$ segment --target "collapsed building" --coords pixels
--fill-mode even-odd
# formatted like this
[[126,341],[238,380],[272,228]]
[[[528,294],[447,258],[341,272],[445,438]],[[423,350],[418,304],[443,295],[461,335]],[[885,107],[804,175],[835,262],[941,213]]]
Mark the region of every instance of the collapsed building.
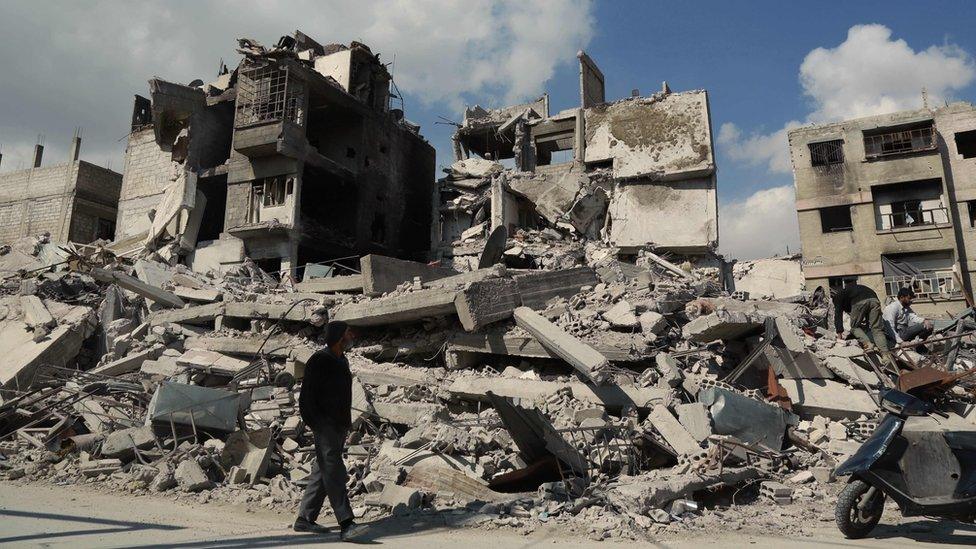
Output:
[[46,233],[51,241],[64,242],[89,243],[99,239],[110,240],[115,236],[116,219],[122,175],[110,170],[79,159],[82,136],[78,132],[72,139],[69,157],[66,162],[42,167],[44,147],[39,143],[35,145],[31,167],[0,173],[0,242],[9,244],[18,239]]
[[[798,517],[782,527],[796,531],[839,490],[832,468],[859,448],[881,415],[874,397],[887,387],[933,392],[976,431],[976,398],[970,374],[976,365],[971,315],[953,319],[924,356],[908,346],[898,351],[896,372],[879,363],[874,353],[839,343],[828,326],[829,304],[824,291],[804,292],[796,257],[741,263],[733,276],[741,290],[729,294],[722,270],[710,265],[677,264],[654,252],[706,257],[717,241],[714,208],[715,175],[705,92],[670,93],[605,104],[600,72],[581,54],[581,108],[550,117],[546,100],[501,112],[472,108],[455,141],[462,157],[438,185],[439,224],[430,226],[434,194],[431,150],[399,112],[388,109],[388,75],[365,45],[320,46],[299,32],[270,49],[242,39],[243,62],[210,84],[150,81],[151,98],[137,98],[127,155],[116,242],[80,247],[43,242],[31,254],[0,250],[0,338],[7,354],[0,364],[0,477],[5,482],[87,483],[108,489],[238,503],[293,513],[315,460],[312,438],[297,409],[306,361],[323,343],[323,325],[341,319],[358,333],[351,352],[353,426],[344,455],[356,517],[366,519],[427,509],[445,510],[451,525],[529,528],[555,523],[590,537],[643,539],[689,527],[751,527],[760,512]],[[344,274],[271,276],[347,252]],[[415,261],[431,251],[442,254],[443,262]]]
[[182,84],[150,79],[150,98],[136,96],[119,208],[119,251],[146,243],[176,243],[171,255],[184,256],[195,270],[239,265],[245,256],[270,272],[294,275],[299,266],[372,252],[413,259],[425,259],[428,254],[434,173],[434,149],[419,135],[419,128],[405,119],[402,109],[391,108],[391,76],[377,55],[362,43],[321,45],[298,30],[269,50],[252,40],[241,40],[242,62],[232,71],[224,69],[215,82]]
[[440,181],[440,224],[435,240],[443,257],[463,256],[466,252],[451,245],[455,240],[503,225],[514,235],[515,229],[552,227],[586,239],[605,239],[623,255],[633,255],[643,248],[697,256],[714,251],[718,245],[716,174],[707,91],[672,92],[665,82],[660,92],[644,98],[636,90],[631,98],[607,102],[603,74],[587,54],[579,51],[580,105],[551,115],[548,94],[530,103],[487,109],[476,105],[467,108],[452,141],[456,162],[447,171],[449,175]]

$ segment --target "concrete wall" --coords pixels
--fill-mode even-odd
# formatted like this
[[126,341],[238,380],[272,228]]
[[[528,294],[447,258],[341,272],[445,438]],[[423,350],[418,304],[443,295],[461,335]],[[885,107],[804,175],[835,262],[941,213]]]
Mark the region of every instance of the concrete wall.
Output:
[[585,109],[585,162],[590,163],[612,160],[615,178],[651,177],[675,180],[706,176],[714,172],[714,163],[707,92],[699,90],[644,98],[636,98],[600,105]]
[[81,161],[75,161],[58,165],[14,171],[0,174],[0,242],[7,243],[24,236],[33,236],[46,231],[51,233],[52,239],[60,242],[71,241],[86,243],[94,239],[94,228],[99,217],[115,221],[115,207],[121,182],[121,174]]
[[173,168],[170,147],[162,147],[156,143],[154,129],[150,127],[130,133],[125,156],[122,186],[119,203],[116,233],[118,239],[135,235],[151,227],[147,213],[158,206],[166,185],[170,182]]
[[656,248],[682,252],[700,252],[708,248],[717,246],[718,235],[716,203],[716,186],[714,176],[704,178],[674,182],[639,181],[635,184],[617,182],[608,210],[611,220],[610,238],[613,243],[625,250],[653,243]]
[[[950,251],[956,262],[961,262],[964,279],[971,285],[974,267],[968,259],[976,256],[976,232],[970,228],[967,205],[956,202],[976,198],[976,159],[963,159],[955,149],[954,132],[976,128],[976,113],[971,106],[954,105],[945,109],[908,111],[797,129],[790,132],[789,137],[797,199],[796,204],[808,290],[827,283],[830,277],[857,276],[860,283],[871,286],[884,300],[885,292],[881,261],[882,255],[939,251]],[[891,210],[880,203],[891,201],[883,197],[889,184],[911,182],[905,187],[904,198],[914,196],[910,183],[937,180],[942,188],[938,197],[924,203],[929,206],[945,205],[949,210],[948,217],[940,216],[937,224],[886,229],[878,214]],[[865,157],[863,131],[914,123],[934,119],[940,145],[938,149],[871,159]],[[833,140],[843,140],[844,163],[815,167],[811,163],[809,144]],[[822,232],[820,209],[834,206],[851,206],[852,231]],[[957,311],[965,307],[965,301],[961,298],[918,304],[930,314],[944,315],[946,310]]]

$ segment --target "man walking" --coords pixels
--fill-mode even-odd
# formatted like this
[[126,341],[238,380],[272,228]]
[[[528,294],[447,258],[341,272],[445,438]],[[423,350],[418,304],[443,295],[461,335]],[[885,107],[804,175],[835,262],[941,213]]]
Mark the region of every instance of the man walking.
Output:
[[325,336],[327,347],[315,352],[306,364],[299,400],[300,415],[312,432],[316,455],[293,529],[300,532],[326,533],[330,529],[316,523],[326,495],[340,527],[340,538],[344,541],[362,536],[367,530],[366,526],[356,524],[346,489],[347,473],[342,457],[345,440],[351,424],[352,378],[348,361],[344,354],[353,339],[346,323],[335,321],[327,324]]
[[865,347],[875,346],[885,354],[890,348],[885,332],[880,302],[876,293],[868,287],[858,284],[850,284],[835,293],[833,297],[835,325],[838,340],[844,340],[843,313],[849,313],[851,332]]
[[907,287],[902,287],[897,294],[897,299],[886,306],[883,315],[889,336],[898,343],[907,342],[919,337],[926,340],[933,332],[933,324],[928,320],[915,313],[911,306],[915,297],[913,290]]

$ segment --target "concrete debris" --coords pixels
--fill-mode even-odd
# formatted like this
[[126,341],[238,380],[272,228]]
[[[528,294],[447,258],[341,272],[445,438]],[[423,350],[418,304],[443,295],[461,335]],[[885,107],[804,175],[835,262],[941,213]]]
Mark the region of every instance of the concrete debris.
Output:
[[[367,519],[433,507],[471,514],[482,523],[530,528],[549,522],[584,529],[596,538],[683,527],[711,513],[723,518],[743,500],[694,500],[724,487],[751,491],[756,506],[820,498],[838,459],[857,450],[881,415],[872,397],[897,381],[876,355],[835,341],[825,289],[805,290],[797,256],[730,264],[717,254],[714,158],[706,92],[661,92],[608,103],[600,69],[581,51],[581,104],[550,114],[548,98],[497,109],[469,106],[453,140],[456,157],[440,181],[434,182],[434,149],[389,101],[390,74],[377,55],[362,43],[321,45],[299,31],[270,49],[244,38],[240,66],[201,86],[150,80],[150,98],[137,97],[121,183],[112,205],[117,235],[76,235],[86,223],[62,220],[70,234],[15,235],[0,251],[0,345],[0,467],[7,482],[55,481],[262,506],[293,512],[314,459],[312,436],[299,417],[298,398],[308,357],[324,345],[323,325],[334,319],[352,325],[353,419],[345,458],[353,507]],[[959,380],[939,397],[973,417],[972,381]],[[927,364],[925,355],[904,349],[890,360],[905,372]],[[963,337],[956,364],[972,365],[973,344]],[[266,94],[273,78],[288,82],[280,96]],[[935,340],[926,345],[936,358],[947,346]]]

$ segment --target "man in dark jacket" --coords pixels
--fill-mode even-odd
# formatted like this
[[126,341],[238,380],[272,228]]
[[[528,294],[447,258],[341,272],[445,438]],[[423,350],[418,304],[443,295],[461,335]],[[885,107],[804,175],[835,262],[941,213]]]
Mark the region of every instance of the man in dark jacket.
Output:
[[850,316],[851,333],[866,347],[870,347],[872,343],[882,352],[888,352],[889,344],[885,333],[883,317],[880,302],[876,293],[868,287],[858,284],[850,284],[835,293],[833,297],[835,329],[839,340],[844,339],[843,313],[847,312]]
[[336,321],[328,323],[325,336],[327,347],[314,353],[306,364],[299,400],[300,415],[312,432],[316,455],[294,527],[295,531],[324,533],[329,529],[316,523],[325,498],[328,497],[340,528],[340,538],[344,540],[356,538],[365,533],[367,527],[353,523],[354,517],[346,489],[347,473],[342,457],[344,443],[351,424],[352,377],[345,351],[352,343],[352,334],[345,323]]

